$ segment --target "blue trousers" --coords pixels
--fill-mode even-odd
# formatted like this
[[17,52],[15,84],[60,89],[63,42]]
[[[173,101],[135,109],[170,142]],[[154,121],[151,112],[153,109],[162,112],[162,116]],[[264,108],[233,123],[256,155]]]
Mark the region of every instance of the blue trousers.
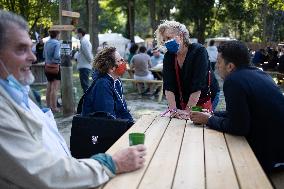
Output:
[[79,75],[81,86],[83,90],[84,94],[85,93],[89,86],[89,76],[91,72],[91,70],[87,68],[80,68],[79,71]]

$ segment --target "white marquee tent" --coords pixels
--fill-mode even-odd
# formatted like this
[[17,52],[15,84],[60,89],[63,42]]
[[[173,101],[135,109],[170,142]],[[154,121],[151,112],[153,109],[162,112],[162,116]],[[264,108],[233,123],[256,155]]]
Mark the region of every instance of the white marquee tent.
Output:
[[[102,45],[103,42],[107,42],[109,46],[114,46],[123,57],[124,55],[127,44],[131,41],[130,40],[122,36],[122,34],[114,33],[106,33],[104,34],[99,34],[99,45]],[[80,47],[80,43],[79,40],[74,37],[72,37],[72,48],[75,47]],[[140,38],[139,36],[135,36],[135,43],[143,44],[145,42],[144,39]],[[86,33],[86,37],[89,41],[90,39],[90,35]],[[44,43],[45,42],[50,38],[48,37],[43,38]]]

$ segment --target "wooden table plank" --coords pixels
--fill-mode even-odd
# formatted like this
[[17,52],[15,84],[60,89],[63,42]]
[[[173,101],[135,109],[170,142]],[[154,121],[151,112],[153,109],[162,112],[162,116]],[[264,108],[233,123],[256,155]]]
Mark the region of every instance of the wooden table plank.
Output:
[[239,183],[241,188],[250,189],[268,189],[273,188],[271,184],[267,178],[264,172],[254,154],[252,150],[244,137],[236,136],[228,135],[230,134],[225,134],[225,136],[230,154],[231,156],[232,162],[234,166]]
[[168,189],[172,187],[172,184],[175,173],[176,166],[180,150],[183,135],[186,123],[186,121],[184,120],[172,119],[167,129],[151,162],[138,188],[141,189]]
[[[145,134],[146,134],[145,139],[145,145],[147,148],[147,153],[145,165],[144,167],[134,172],[119,175],[114,178],[108,183],[105,185],[104,189],[114,189],[112,188],[119,189],[132,189],[137,188],[138,184],[140,183],[141,179],[143,176],[154,154],[167,127],[169,123],[170,119],[165,117],[157,117],[156,119],[147,130]],[[124,138],[128,139],[128,135]],[[146,124],[148,123],[143,123]]]
[[203,131],[203,127],[198,127],[194,126],[192,122],[188,121],[185,131],[182,143],[182,146],[179,159],[175,178],[173,186],[173,189],[205,189],[205,185],[204,154]]
[[206,189],[228,189],[226,188],[234,189],[239,187],[237,180],[231,160],[226,144],[225,138],[223,133],[219,132],[209,129],[204,129],[204,135],[205,153],[206,185]]

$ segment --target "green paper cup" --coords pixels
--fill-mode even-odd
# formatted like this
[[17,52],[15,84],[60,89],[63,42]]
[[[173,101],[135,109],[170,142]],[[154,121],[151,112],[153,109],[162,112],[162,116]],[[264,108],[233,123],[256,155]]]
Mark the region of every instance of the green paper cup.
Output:
[[[202,107],[198,106],[193,106],[191,109],[191,111],[200,112],[202,112]],[[200,125],[202,124],[196,123],[192,123],[195,125]]]
[[200,112],[202,112],[202,107],[198,106],[194,106],[190,109],[193,111]]
[[131,146],[140,144],[144,144],[145,136],[145,134],[143,133],[130,133],[129,136],[129,145]]

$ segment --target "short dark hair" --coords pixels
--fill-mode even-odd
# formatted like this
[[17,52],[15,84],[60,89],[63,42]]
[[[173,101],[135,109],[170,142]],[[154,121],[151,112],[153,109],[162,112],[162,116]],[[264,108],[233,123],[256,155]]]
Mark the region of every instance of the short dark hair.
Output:
[[155,47],[151,50],[154,51],[159,51],[159,48],[157,47]]
[[27,22],[22,17],[11,12],[6,11],[2,10],[0,10],[0,45],[0,49],[6,46],[7,40],[6,42],[7,36],[6,36],[8,28],[14,25],[19,27],[19,28],[28,32],[29,29],[28,26]]
[[50,30],[49,32],[50,38],[54,39],[54,38],[58,37],[57,36],[60,32],[56,30]]
[[116,67],[115,53],[116,49],[115,47],[107,47],[103,49],[95,56],[93,67],[98,70],[101,74],[106,74],[110,68]]
[[215,40],[210,40],[209,42],[209,46],[213,46],[215,44]]
[[147,49],[146,48],[145,46],[141,46],[139,49],[139,52],[144,53],[145,53]]
[[236,67],[239,67],[243,65],[249,65],[250,63],[250,57],[249,52],[247,46],[243,43],[239,41],[227,41],[229,42],[225,42],[218,47],[218,52],[222,54],[221,55],[224,60],[225,64],[228,64],[229,62],[233,63]]
[[133,43],[130,48],[129,51],[130,53],[135,54],[138,49],[138,45],[134,43]]
[[86,30],[83,28],[78,28],[77,31],[77,33],[81,33],[83,37],[86,33]]

